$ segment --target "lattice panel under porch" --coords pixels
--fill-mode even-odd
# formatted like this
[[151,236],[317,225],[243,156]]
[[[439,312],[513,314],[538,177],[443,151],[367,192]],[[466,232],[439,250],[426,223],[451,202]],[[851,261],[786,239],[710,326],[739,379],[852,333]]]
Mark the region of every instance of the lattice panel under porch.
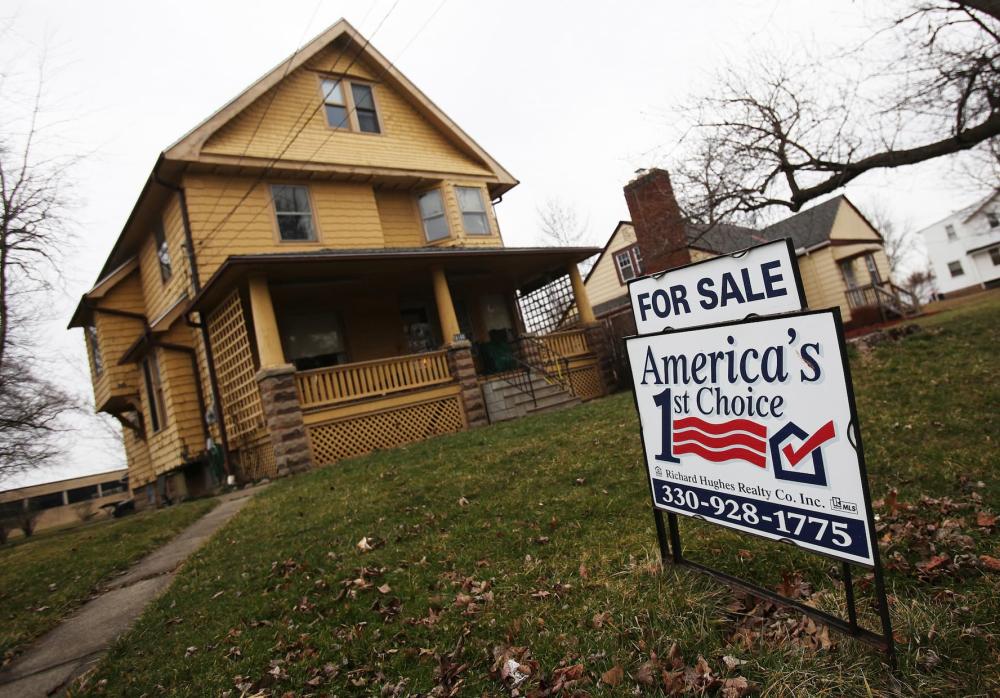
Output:
[[255,369],[239,294],[235,291],[208,317],[208,328],[214,356],[222,410],[230,437],[234,439],[247,434],[251,434],[264,427],[264,420],[259,387],[255,379]]
[[234,458],[244,480],[254,482],[267,478],[274,479],[277,475],[277,468],[275,455],[270,435],[265,432],[235,449]]
[[596,366],[590,366],[571,371],[570,378],[574,394],[582,400],[587,400],[598,397],[604,394],[600,373]]
[[391,448],[437,435],[459,431],[465,428],[464,413],[458,396],[451,396],[427,402],[405,406],[381,412],[353,417],[310,427],[309,434],[314,461],[317,465],[326,464],[379,449]]
[[577,323],[579,319],[570,278],[567,274],[553,280],[541,287],[526,293],[519,292],[518,301],[525,326],[528,332],[542,334],[550,333],[558,329],[566,329]]

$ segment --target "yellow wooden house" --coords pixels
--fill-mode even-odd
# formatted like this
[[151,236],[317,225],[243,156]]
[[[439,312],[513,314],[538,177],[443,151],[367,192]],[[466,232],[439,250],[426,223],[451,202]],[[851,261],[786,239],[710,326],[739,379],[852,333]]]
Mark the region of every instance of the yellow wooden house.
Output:
[[603,395],[609,382],[605,346],[576,264],[599,250],[591,248],[506,248],[492,207],[518,182],[345,21],[339,21],[161,153],[93,288],[84,295],[69,326],[84,328],[97,407],[122,422],[131,486],[138,502],[151,503],[204,492],[226,475],[250,481],[333,462],[345,457]]

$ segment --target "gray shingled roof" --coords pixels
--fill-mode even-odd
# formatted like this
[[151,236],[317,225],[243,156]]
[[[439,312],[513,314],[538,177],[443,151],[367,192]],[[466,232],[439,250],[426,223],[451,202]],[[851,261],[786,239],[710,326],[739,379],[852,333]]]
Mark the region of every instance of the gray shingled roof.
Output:
[[734,252],[754,245],[787,237],[791,238],[796,248],[809,248],[828,240],[837,212],[844,197],[838,196],[834,198],[768,226],[759,231],[741,226],[726,224],[719,224],[702,234],[696,226],[688,226],[687,235],[689,242],[692,246],[720,254]]

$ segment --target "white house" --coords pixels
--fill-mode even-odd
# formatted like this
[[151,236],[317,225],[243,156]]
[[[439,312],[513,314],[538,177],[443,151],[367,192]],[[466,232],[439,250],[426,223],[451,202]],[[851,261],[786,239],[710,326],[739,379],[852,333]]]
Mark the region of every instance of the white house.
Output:
[[947,296],[1000,285],[1000,189],[996,189],[992,194],[970,206],[956,212],[921,231],[935,276],[938,293]]

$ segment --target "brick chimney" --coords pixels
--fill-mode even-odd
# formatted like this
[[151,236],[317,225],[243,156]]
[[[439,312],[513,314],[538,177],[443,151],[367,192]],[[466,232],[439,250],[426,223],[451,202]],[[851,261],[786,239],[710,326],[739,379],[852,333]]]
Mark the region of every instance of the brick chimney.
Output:
[[623,188],[641,254],[645,273],[655,273],[690,263],[685,227],[672,188],[668,171],[654,168],[641,173]]

